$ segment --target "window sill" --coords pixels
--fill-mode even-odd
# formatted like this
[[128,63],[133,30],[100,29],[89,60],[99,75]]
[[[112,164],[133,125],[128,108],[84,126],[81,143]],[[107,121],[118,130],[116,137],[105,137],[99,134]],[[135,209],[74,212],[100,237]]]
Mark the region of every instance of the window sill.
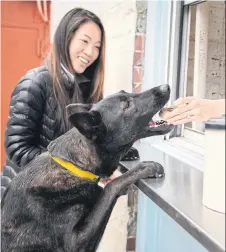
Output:
[[162,141],[159,143],[152,145],[153,146],[157,149],[159,149],[170,155],[187,164],[201,171],[205,170],[204,169],[204,148],[200,146],[193,143],[187,139],[182,137],[176,137],[168,140]]
[[161,136],[157,136],[153,137],[140,140],[140,143],[150,146],[154,146],[157,149],[159,149],[168,154],[193,167],[201,171],[205,170],[204,169],[204,147],[199,145],[188,139],[184,137],[174,137],[166,140]]
[[[225,251],[225,240],[224,236],[225,232],[225,215],[211,210],[203,206],[202,201],[202,186],[203,174],[198,167],[198,162],[195,162],[200,158],[196,157],[190,163],[181,161],[187,156],[181,157],[176,147],[175,148],[166,141],[152,146],[148,144],[138,143],[134,146],[139,150],[141,160],[140,161],[126,162],[120,162],[125,171],[133,168],[141,161],[150,160],[161,163],[164,167],[166,176],[161,179],[149,179],[141,180],[135,184],[142,191],[156,204],[172,218],[192,236],[204,246],[208,251],[219,252]],[[190,164],[192,163],[196,164],[196,167]]]

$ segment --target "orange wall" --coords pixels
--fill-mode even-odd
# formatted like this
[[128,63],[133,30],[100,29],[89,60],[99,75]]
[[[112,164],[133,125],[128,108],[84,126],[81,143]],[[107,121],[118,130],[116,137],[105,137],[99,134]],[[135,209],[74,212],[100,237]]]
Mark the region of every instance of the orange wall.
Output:
[[[4,134],[7,122],[10,98],[12,92],[19,79],[25,74],[27,70],[40,65],[43,61],[43,59],[46,54],[46,50],[49,46],[49,22],[45,23],[42,19],[38,11],[37,6],[35,1],[6,1],[1,3],[1,76],[1,165],[3,165],[5,161],[4,138]],[[48,2],[48,17],[50,17],[50,5]]]

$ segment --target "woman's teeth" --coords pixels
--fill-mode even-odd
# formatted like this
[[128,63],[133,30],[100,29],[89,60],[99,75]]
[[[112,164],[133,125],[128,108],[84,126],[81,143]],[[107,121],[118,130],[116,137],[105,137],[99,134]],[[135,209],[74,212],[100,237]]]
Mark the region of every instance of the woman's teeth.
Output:
[[81,57],[78,57],[83,63],[88,64],[89,62],[85,59]]

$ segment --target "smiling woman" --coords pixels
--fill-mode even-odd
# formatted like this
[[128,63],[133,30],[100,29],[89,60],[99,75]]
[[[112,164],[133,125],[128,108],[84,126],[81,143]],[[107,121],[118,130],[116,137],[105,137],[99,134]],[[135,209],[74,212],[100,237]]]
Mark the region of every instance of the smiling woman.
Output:
[[[48,67],[53,78],[53,82],[54,92],[57,98],[64,106],[61,106],[61,114],[64,118],[64,123],[67,129],[69,124],[65,112],[65,107],[68,103],[68,95],[62,87],[62,73],[61,69],[63,68],[65,73],[78,82],[80,79],[89,81],[89,85],[80,85],[82,86],[74,85],[74,91],[71,95],[75,97],[71,98],[73,102],[83,102],[84,99],[80,99],[85,95],[85,102],[95,103],[102,99],[103,92],[105,57],[105,33],[104,28],[99,18],[94,13],[80,8],[70,10],[63,18],[56,29],[53,46],[47,61]],[[85,94],[81,95],[81,91],[85,91]]]
[[69,103],[95,103],[102,99],[103,95],[104,72],[105,58],[105,33],[104,28],[99,18],[93,13],[87,10],[80,8],[76,8],[69,11],[61,20],[56,30],[52,47],[43,65],[29,71],[22,77],[16,86],[11,96],[9,116],[5,137],[5,147],[8,158],[5,165],[1,179],[2,192],[6,189],[12,178],[37,156],[46,151],[48,144],[53,140],[68,131],[72,126],[68,120],[65,108]]
[[101,45],[101,31],[98,25],[93,22],[89,22],[80,26],[80,27],[75,33],[75,34],[70,43],[69,50],[70,58],[72,65],[74,71],[78,73],[83,73],[87,67],[88,67],[98,58]]

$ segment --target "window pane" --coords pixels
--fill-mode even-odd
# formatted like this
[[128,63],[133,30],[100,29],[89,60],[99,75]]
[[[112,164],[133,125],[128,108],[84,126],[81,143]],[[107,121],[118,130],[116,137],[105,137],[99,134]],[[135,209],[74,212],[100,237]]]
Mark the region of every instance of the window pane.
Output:
[[[225,2],[206,2],[191,6],[190,7],[190,29],[189,40],[188,57],[187,80],[186,96],[196,96],[211,99],[216,99],[225,98]],[[203,132],[204,126],[200,123],[192,123],[185,125],[188,128]]]

